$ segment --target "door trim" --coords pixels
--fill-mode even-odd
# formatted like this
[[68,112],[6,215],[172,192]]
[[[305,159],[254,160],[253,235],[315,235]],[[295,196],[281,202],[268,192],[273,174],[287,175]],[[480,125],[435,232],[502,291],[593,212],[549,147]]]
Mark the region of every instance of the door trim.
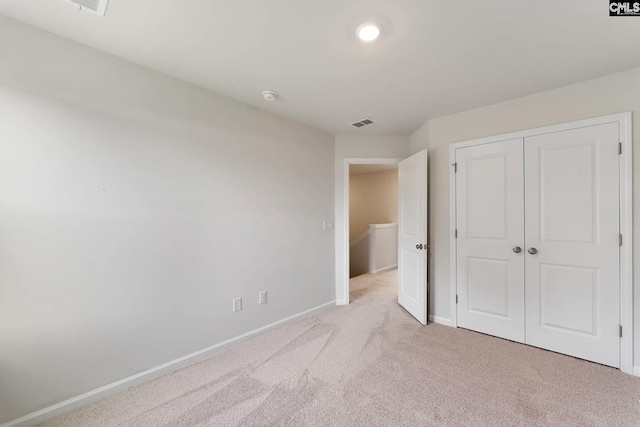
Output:
[[633,175],[632,162],[633,158],[632,135],[632,112],[626,112],[617,114],[526,130],[454,143],[449,145],[449,157],[450,161],[449,176],[449,205],[450,273],[450,292],[451,326],[457,327],[457,308],[456,304],[457,284],[457,243],[455,234],[457,213],[456,200],[456,177],[455,172],[456,150],[462,148],[551,133],[611,123],[617,123],[620,131],[620,141],[622,145],[622,152],[620,156],[620,194],[619,201],[620,223],[620,233],[624,239],[620,251],[620,324],[623,329],[623,335],[620,340],[620,371],[633,375],[633,220]]
[[[342,189],[342,208],[336,202],[335,212],[335,247],[336,251],[335,270],[336,305],[347,305],[350,303],[349,296],[349,269],[350,265],[349,252],[349,187],[350,181],[349,166],[353,164],[387,164],[396,165],[405,158],[343,158],[341,171],[343,175],[342,185],[336,185],[336,201],[340,199],[338,191]],[[336,178],[336,182],[340,181]]]

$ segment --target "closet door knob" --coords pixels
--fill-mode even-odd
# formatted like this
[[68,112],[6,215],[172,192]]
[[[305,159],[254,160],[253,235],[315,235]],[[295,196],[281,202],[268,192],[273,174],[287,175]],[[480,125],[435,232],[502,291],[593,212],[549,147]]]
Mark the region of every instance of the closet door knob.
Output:
[[529,254],[534,255],[538,253],[537,249],[533,247],[528,250],[528,252]]
[[416,249],[422,249],[423,245],[422,247],[422,244],[418,244],[417,246],[416,244]]
[[521,253],[522,251],[521,247],[517,246],[513,248],[513,252],[517,254]]

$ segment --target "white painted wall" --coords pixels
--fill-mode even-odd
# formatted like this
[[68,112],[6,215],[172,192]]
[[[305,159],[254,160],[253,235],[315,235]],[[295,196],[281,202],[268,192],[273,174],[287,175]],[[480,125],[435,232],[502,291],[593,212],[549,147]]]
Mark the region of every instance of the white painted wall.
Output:
[[427,122],[417,130],[410,136],[410,149],[412,154],[416,153],[423,150],[427,150],[429,147],[429,122]]
[[398,265],[398,223],[391,224],[377,224],[371,226],[372,244],[373,249],[372,251],[373,255],[370,269],[374,272]]
[[[334,233],[322,230],[322,222],[334,215],[334,137],[66,40],[0,17],[0,424],[291,315],[334,300]],[[231,313],[233,297],[244,297],[243,312]],[[258,291],[269,291],[268,305],[258,306]]]
[[[633,111],[633,136],[636,143],[640,141],[640,68],[627,71],[553,90],[461,113],[431,120],[412,137],[412,152],[416,152],[423,148],[420,141],[427,141],[430,155],[430,235],[433,257],[431,267],[430,313],[445,320],[450,317],[449,250],[449,162],[448,144],[477,138],[628,111]],[[635,366],[640,366],[640,268],[636,268],[634,275]],[[634,179],[635,265],[640,265],[640,173],[636,170]],[[634,151],[634,165],[640,165],[640,149]]]
[[345,222],[345,207],[348,203],[345,192],[346,175],[345,170],[345,159],[352,158],[405,158],[409,156],[410,150],[410,141],[409,136],[337,135],[335,139],[335,244],[336,269],[335,273],[336,293],[337,304],[348,304],[348,268],[346,260],[348,247],[348,231]]

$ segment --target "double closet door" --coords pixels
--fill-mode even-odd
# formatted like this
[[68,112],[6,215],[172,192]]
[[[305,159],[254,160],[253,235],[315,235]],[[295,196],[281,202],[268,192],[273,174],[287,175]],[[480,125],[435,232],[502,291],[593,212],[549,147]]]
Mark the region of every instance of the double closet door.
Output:
[[456,149],[457,306],[458,326],[616,367],[620,366],[619,327],[619,128],[616,122],[471,147]]

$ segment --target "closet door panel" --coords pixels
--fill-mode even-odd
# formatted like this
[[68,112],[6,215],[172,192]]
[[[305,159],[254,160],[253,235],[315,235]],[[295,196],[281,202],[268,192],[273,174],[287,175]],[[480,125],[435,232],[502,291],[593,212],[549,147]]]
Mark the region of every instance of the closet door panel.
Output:
[[525,139],[526,261],[526,343],[615,367],[619,366],[619,160],[618,151],[619,133],[617,124],[600,125],[532,137]]
[[457,197],[457,252],[458,302],[457,308],[458,326],[520,342],[524,342],[524,252],[514,253],[514,248],[524,246],[523,139],[507,141],[460,149],[456,151],[457,171],[456,175]]

